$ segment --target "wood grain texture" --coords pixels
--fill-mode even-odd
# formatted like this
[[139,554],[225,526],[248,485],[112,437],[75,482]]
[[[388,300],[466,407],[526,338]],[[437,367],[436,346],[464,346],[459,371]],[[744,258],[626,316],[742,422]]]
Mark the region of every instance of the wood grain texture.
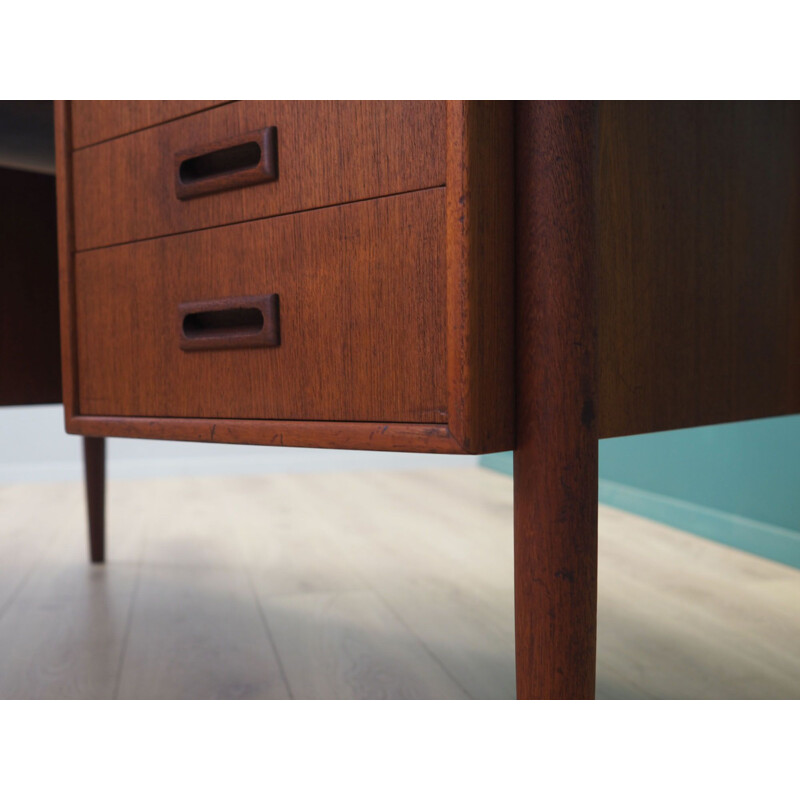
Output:
[[129,100],[125,101],[107,100],[95,100],[91,101],[72,101],[74,120],[74,140],[76,148],[80,148],[142,129],[164,123],[170,120],[192,114],[221,104],[227,101],[177,100]]
[[[246,497],[246,492],[225,500],[219,494],[219,477],[211,477],[192,483],[169,480],[159,483],[149,482],[150,492],[122,492],[131,502],[139,501],[139,519],[147,519],[136,602],[130,618],[130,630],[116,694],[122,698],[170,698],[285,699],[289,693],[269,632],[265,628],[252,583],[243,534],[253,529],[241,529],[234,510]],[[268,491],[267,506],[276,506],[273,493]],[[161,509],[155,517],[142,504]],[[126,523],[120,513],[115,526]],[[273,516],[270,512],[267,529],[273,526]]]
[[447,293],[449,426],[467,452],[481,452],[510,449],[514,442],[514,340],[513,317],[514,287],[513,215],[513,103],[507,102],[468,101],[447,103]]
[[56,403],[61,401],[61,389],[58,300],[58,256],[56,236],[56,207],[55,182],[52,176],[13,169],[0,168],[0,311],[0,405],[16,405],[36,403]]
[[204,569],[153,565],[148,562],[142,568],[138,598],[131,620],[131,627],[117,695],[119,699],[189,699],[203,697],[214,699],[288,699],[289,695],[273,646],[264,629],[246,572],[240,562],[237,569]]
[[794,628],[800,624],[800,571],[615,509],[600,507],[599,556],[600,565],[597,697],[701,699],[740,698],[782,699],[800,697],[800,636]]
[[[15,597],[38,562],[42,559],[60,530],[58,525],[43,523],[42,514],[45,510],[41,496],[36,496],[36,484],[14,483],[0,484],[0,614],[13,603]],[[51,509],[57,508],[74,519],[82,520],[72,526],[78,540],[82,541],[81,527],[84,523],[82,499],[74,484],[65,481],[50,485],[47,502],[52,504]],[[31,531],[37,532],[32,537]]]
[[58,271],[60,324],[62,397],[67,425],[78,409],[77,346],[77,330],[75,314],[74,253],[74,234],[72,180],[71,102],[58,100],[54,104],[57,213]]
[[181,419],[103,416],[75,416],[67,420],[66,432],[90,436],[110,436],[280,446],[456,454],[465,453],[446,425],[379,423],[208,419]]
[[225,298],[179,304],[177,319],[178,334],[181,350],[226,349],[248,347],[276,347],[280,345],[279,308],[279,298],[277,294]]
[[[2,488],[0,495],[0,598],[19,565],[29,562],[25,574],[21,575],[7,604],[0,611],[0,697],[27,699],[112,699],[125,639],[126,622],[136,586],[136,570],[143,532],[141,522],[142,498],[112,490],[112,507],[126,523],[116,528],[112,551],[116,562],[100,568],[87,565],[85,538],[86,515],[84,490],[81,481],[66,481],[53,484],[19,484]],[[14,496],[26,497],[24,514],[15,520]],[[16,541],[16,553],[6,552],[2,544]]]
[[[185,200],[202,195],[223,191],[228,191],[259,183],[277,180],[277,130],[274,125],[258,131],[249,132],[218,142],[204,143],[175,154],[174,160],[176,197]],[[241,166],[242,154],[246,163],[245,167]],[[238,153],[237,160],[231,157]]]
[[595,114],[592,102],[518,102],[516,113],[516,342],[517,442],[514,457],[514,547],[517,689],[519,699],[586,699],[594,697],[596,640],[598,445],[596,427],[596,273],[592,182]]
[[265,618],[279,651],[283,653],[287,679],[293,698],[306,699],[337,697],[344,699],[469,699],[416,637],[378,596],[366,590],[347,592],[273,596],[264,604]]
[[[347,574],[359,577],[362,583],[387,604],[470,697],[498,699],[514,698],[515,686],[513,651],[514,631],[512,504],[511,481],[505,476],[481,470],[445,468],[388,472],[377,469],[360,473],[307,474],[293,476],[302,495],[295,504],[305,510],[292,518],[294,525],[337,547],[347,566],[342,576],[334,560],[325,575],[337,577],[343,589]],[[313,558],[305,568],[315,587],[325,580],[312,571]],[[380,635],[376,635],[373,648],[380,647]]]
[[595,193],[599,263],[599,434],[606,437],[800,412],[800,103],[735,102],[600,103]]
[[[230,104],[74,153],[76,248],[81,250],[210,227],[443,185],[445,181],[445,105],[439,102],[310,102],[250,101]],[[274,182],[248,187],[238,192],[209,195],[184,202],[175,196],[173,173],[175,152],[271,126],[278,128],[279,178]]]
[[[434,469],[122,480],[109,482],[109,522],[115,531],[108,566],[87,567],[83,534],[85,520],[80,482],[0,485],[0,698],[19,698],[210,697],[281,696],[266,628],[255,623],[259,610],[294,626],[274,641],[277,653],[290,684],[318,698],[348,697],[359,691],[380,696],[514,698],[512,479],[484,469]],[[600,506],[597,698],[800,698],[800,571],[623,512]],[[411,644],[407,652],[397,653],[397,637]],[[361,669],[353,664],[355,652],[365,661]],[[441,681],[442,667],[454,683]],[[300,661],[310,651],[322,657]]]
[[[76,283],[81,414],[93,415],[445,423],[446,419],[445,350],[444,191],[428,191],[77,254]],[[273,293],[281,297],[281,345],[273,349],[182,352],[175,320],[179,304],[190,301]]]
[[[361,238],[365,250],[389,263],[391,259],[407,259],[409,271],[413,261],[418,281],[410,288],[381,269],[370,274],[370,281],[378,276],[387,290],[380,296],[390,309],[389,326],[382,317],[379,351],[390,350],[425,372],[425,380],[433,387],[424,398],[386,416],[366,407],[370,392],[361,398],[365,413],[341,413],[337,418],[347,419],[347,427],[337,434],[313,409],[294,413],[292,420],[307,412],[310,422],[277,427],[272,415],[264,425],[233,419],[235,409],[228,409],[208,424],[198,419],[209,410],[185,407],[170,412],[170,417],[139,407],[135,412],[147,418],[144,422],[133,419],[123,424],[122,416],[134,413],[131,404],[99,405],[86,394],[91,403],[77,412],[77,403],[67,412],[69,431],[109,435],[116,426],[134,436],[178,435],[207,440],[222,436],[231,441],[241,441],[246,431],[261,443],[281,441],[298,445],[404,449],[429,452],[473,452],[507,449],[513,445],[513,314],[506,310],[513,294],[512,209],[513,156],[510,103],[453,102],[447,103],[242,103],[204,113],[75,153],[76,164],[93,153],[94,164],[99,164],[97,153],[110,153],[147,135],[151,150],[171,136],[177,141],[186,129],[208,143],[209,131],[230,134],[276,119],[272,112],[277,108],[299,133],[287,140],[285,125],[278,124],[281,179],[285,176],[287,146],[295,146],[298,153],[311,153],[311,167],[296,175],[303,192],[317,193],[326,181],[336,184],[344,173],[363,185],[364,190],[385,192],[398,187],[397,181],[411,180],[411,185],[448,182],[446,219],[439,225],[430,214],[422,214],[407,228],[357,226],[345,239]],[[121,364],[111,352],[116,336],[127,336],[109,310],[105,312],[96,304],[84,304],[93,320],[90,334],[83,311],[71,331],[82,330],[83,340],[104,351],[103,362]],[[75,199],[92,231],[102,227],[102,218],[110,213],[102,181],[109,183],[107,158],[85,193],[75,190]],[[138,218],[163,218],[148,193],[154,188],[146,167],[138,160],[126,173],[141,194],[139,201],[128,192],[123,213]],[[105,255],[98,250],[86,256],[98,281],[97,297],[112,298],[131,291],[117,269],[104,269],[103,265],[119,251],[112,249]],[[223,395],[246,405],[256,387],[238,374],[229,384],[217,382],[213,393],[203,384],[197,392],[185,395],[186,404],[206,398],[206,405]],[[200,298],[209,297],[202,284],[195,284],[192,255],[166,240],[139,244],[150,248],[136,253],[157,254],[157,260],[173,254],[184,264],[184,284]],[[219,270],[211,251],[218,248],[232,262],[244,252],[254,252],[263,261],[259,243],[233,241],[238,232],[254,230],[244,225],[206,249],[207,275]],[[357,311],[360,316],[378,317],[369,287],[363,285],[337,312]],[[416,378],[407,387],[404,373],[392,369],[370,384],[371,393],[381,392],[380,383],[391,378],[399,395],[398,408],[403,405],[402,393],[413,394]],[[249,193],[267,186],[230,193],[227,209],[242,218],[254,213]],[[131,369],[118,366],[101,376],[102,365],[84,357],[83,368],[116,386],[120,370],[128,374],[129,388],[136,382]],[[363,374],[378,365],[375,358],[366,359],[340,349],[329,367],[348,359]],[[339,371],[322,393],[352,393],[347,371]],[[393,319],[405,312],[404,326],[414,325],[415,334],[401,343]],[[157,295],[169,281],[152,262],[148,268]],[[73,200],[64,168],[62,216],[69,222],[68,202]],[[415,253],[408,245],[434,229],[425,253]],[[170,394],[171,383],[145,380],[142,390],[154,386],[159,392]],[[69,253],[62,258],[63,283],[70,284],[72,268]],[[263,279],[264,266],[250,269],[249,281]],[[375,327],[350,320],[351,334]],[[333,165],[325,149],[338,148],[337,163]],[[319,299],[324,287],[312,288],[310,279],[306,287]],[[61,106],[61,125],[67,124],[69,108]],[[366,419],[377,424],[359,427],[352,419]],[[71,363],[73,349],[67,341],[64,358]],[[147,369],[163,369],[163,360],[149,363]],[[65,312],[72,295],[63,288]],[[438,338],[441,325],[446,325],[445,343]],[[140,325],[136,335],[155,336]],[[185,202],[204,204],[210,198],[197,198]],[[319,445],[309,438],[313,431],[321,437]],[[112,338],[97,335],[101,330],[114,332]],[[185,417],[185,424],[173,420],[173,413]],[[140,344],[130,342],[131,353],[140,350]],[[443,425],[448,419],[455,422],[450,432]],[[169,346],[163,336],[155,349]],[[355,244],[343,242],[342,253]],[[335,336],[324,347],[335,348]],[[397,425],[397,420],[423,424]],[[445,107],[450,127],[445,131]],[[348,266],[348,280],[356,280]],[[127,306],[126,313],[132,315],[135,307]],[[311,356],[312,341],[305,341]],[[138,274],[134,286],[144,280]],[[429,308],[420,307],[422,297]]]

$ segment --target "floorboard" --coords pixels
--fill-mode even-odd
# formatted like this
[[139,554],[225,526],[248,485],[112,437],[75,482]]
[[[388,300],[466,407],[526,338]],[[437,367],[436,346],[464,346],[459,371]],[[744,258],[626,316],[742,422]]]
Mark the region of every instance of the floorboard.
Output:
[[[514,693],[512,554],[512,483],[509,477],[477,467],[427,470],[110,481],[108,504],[108,565],[92,567],[87,563],[82,485],[75,483],[0,486],[0,698],[511,698]],[[800,572],[611,508],[600,507],[598,698],[800,698]]]

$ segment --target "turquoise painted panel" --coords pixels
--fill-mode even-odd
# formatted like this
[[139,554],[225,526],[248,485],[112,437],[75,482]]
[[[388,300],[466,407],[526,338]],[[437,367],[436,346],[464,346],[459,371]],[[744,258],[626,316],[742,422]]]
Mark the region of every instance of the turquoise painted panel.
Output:
[[[800,415],[604,440],[600,444],[600,501],[769,558],[800,567]],[[482,464],[508,474],[512,472],[511,452],[482,457]]]
[[600,443],[600,478],[795,531],[800,532],[800,415],[605,440]]
[[501,453],[494,453],[481,456],[480,461],[481,465],[507,475],[513,475],[513,452],[503,452]]
[[795,567],[800,569],[800,536],[798,532],[770,525],[760,521],[725,513],[716,509],[685,502],[678,499],[641,490],[607,481],[599,480],[599,502],[642,516],[723,544]]

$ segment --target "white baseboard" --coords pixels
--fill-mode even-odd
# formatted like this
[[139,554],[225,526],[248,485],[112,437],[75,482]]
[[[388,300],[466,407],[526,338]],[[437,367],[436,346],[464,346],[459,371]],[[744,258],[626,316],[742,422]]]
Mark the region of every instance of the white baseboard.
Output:
[[601,479],[599,483],[599,502],[603,503],[739,549],[795,567],[800,568],[800,536],[798,532],[670,497]]

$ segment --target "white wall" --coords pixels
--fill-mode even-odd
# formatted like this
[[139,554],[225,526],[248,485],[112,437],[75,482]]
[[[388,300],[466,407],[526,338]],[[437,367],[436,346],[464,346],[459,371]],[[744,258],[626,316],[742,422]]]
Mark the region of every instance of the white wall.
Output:
[[[475,465],[478,457],[285,448],[125,439],[110,439],[107,444],[108,474],[111,479],[140,477],[346,470],[351,469],[393,469]],[[59,405],[0,408],[0,484],[41,481],[75,480],[82,476],[81,438],[64,433],[63,408]]]

